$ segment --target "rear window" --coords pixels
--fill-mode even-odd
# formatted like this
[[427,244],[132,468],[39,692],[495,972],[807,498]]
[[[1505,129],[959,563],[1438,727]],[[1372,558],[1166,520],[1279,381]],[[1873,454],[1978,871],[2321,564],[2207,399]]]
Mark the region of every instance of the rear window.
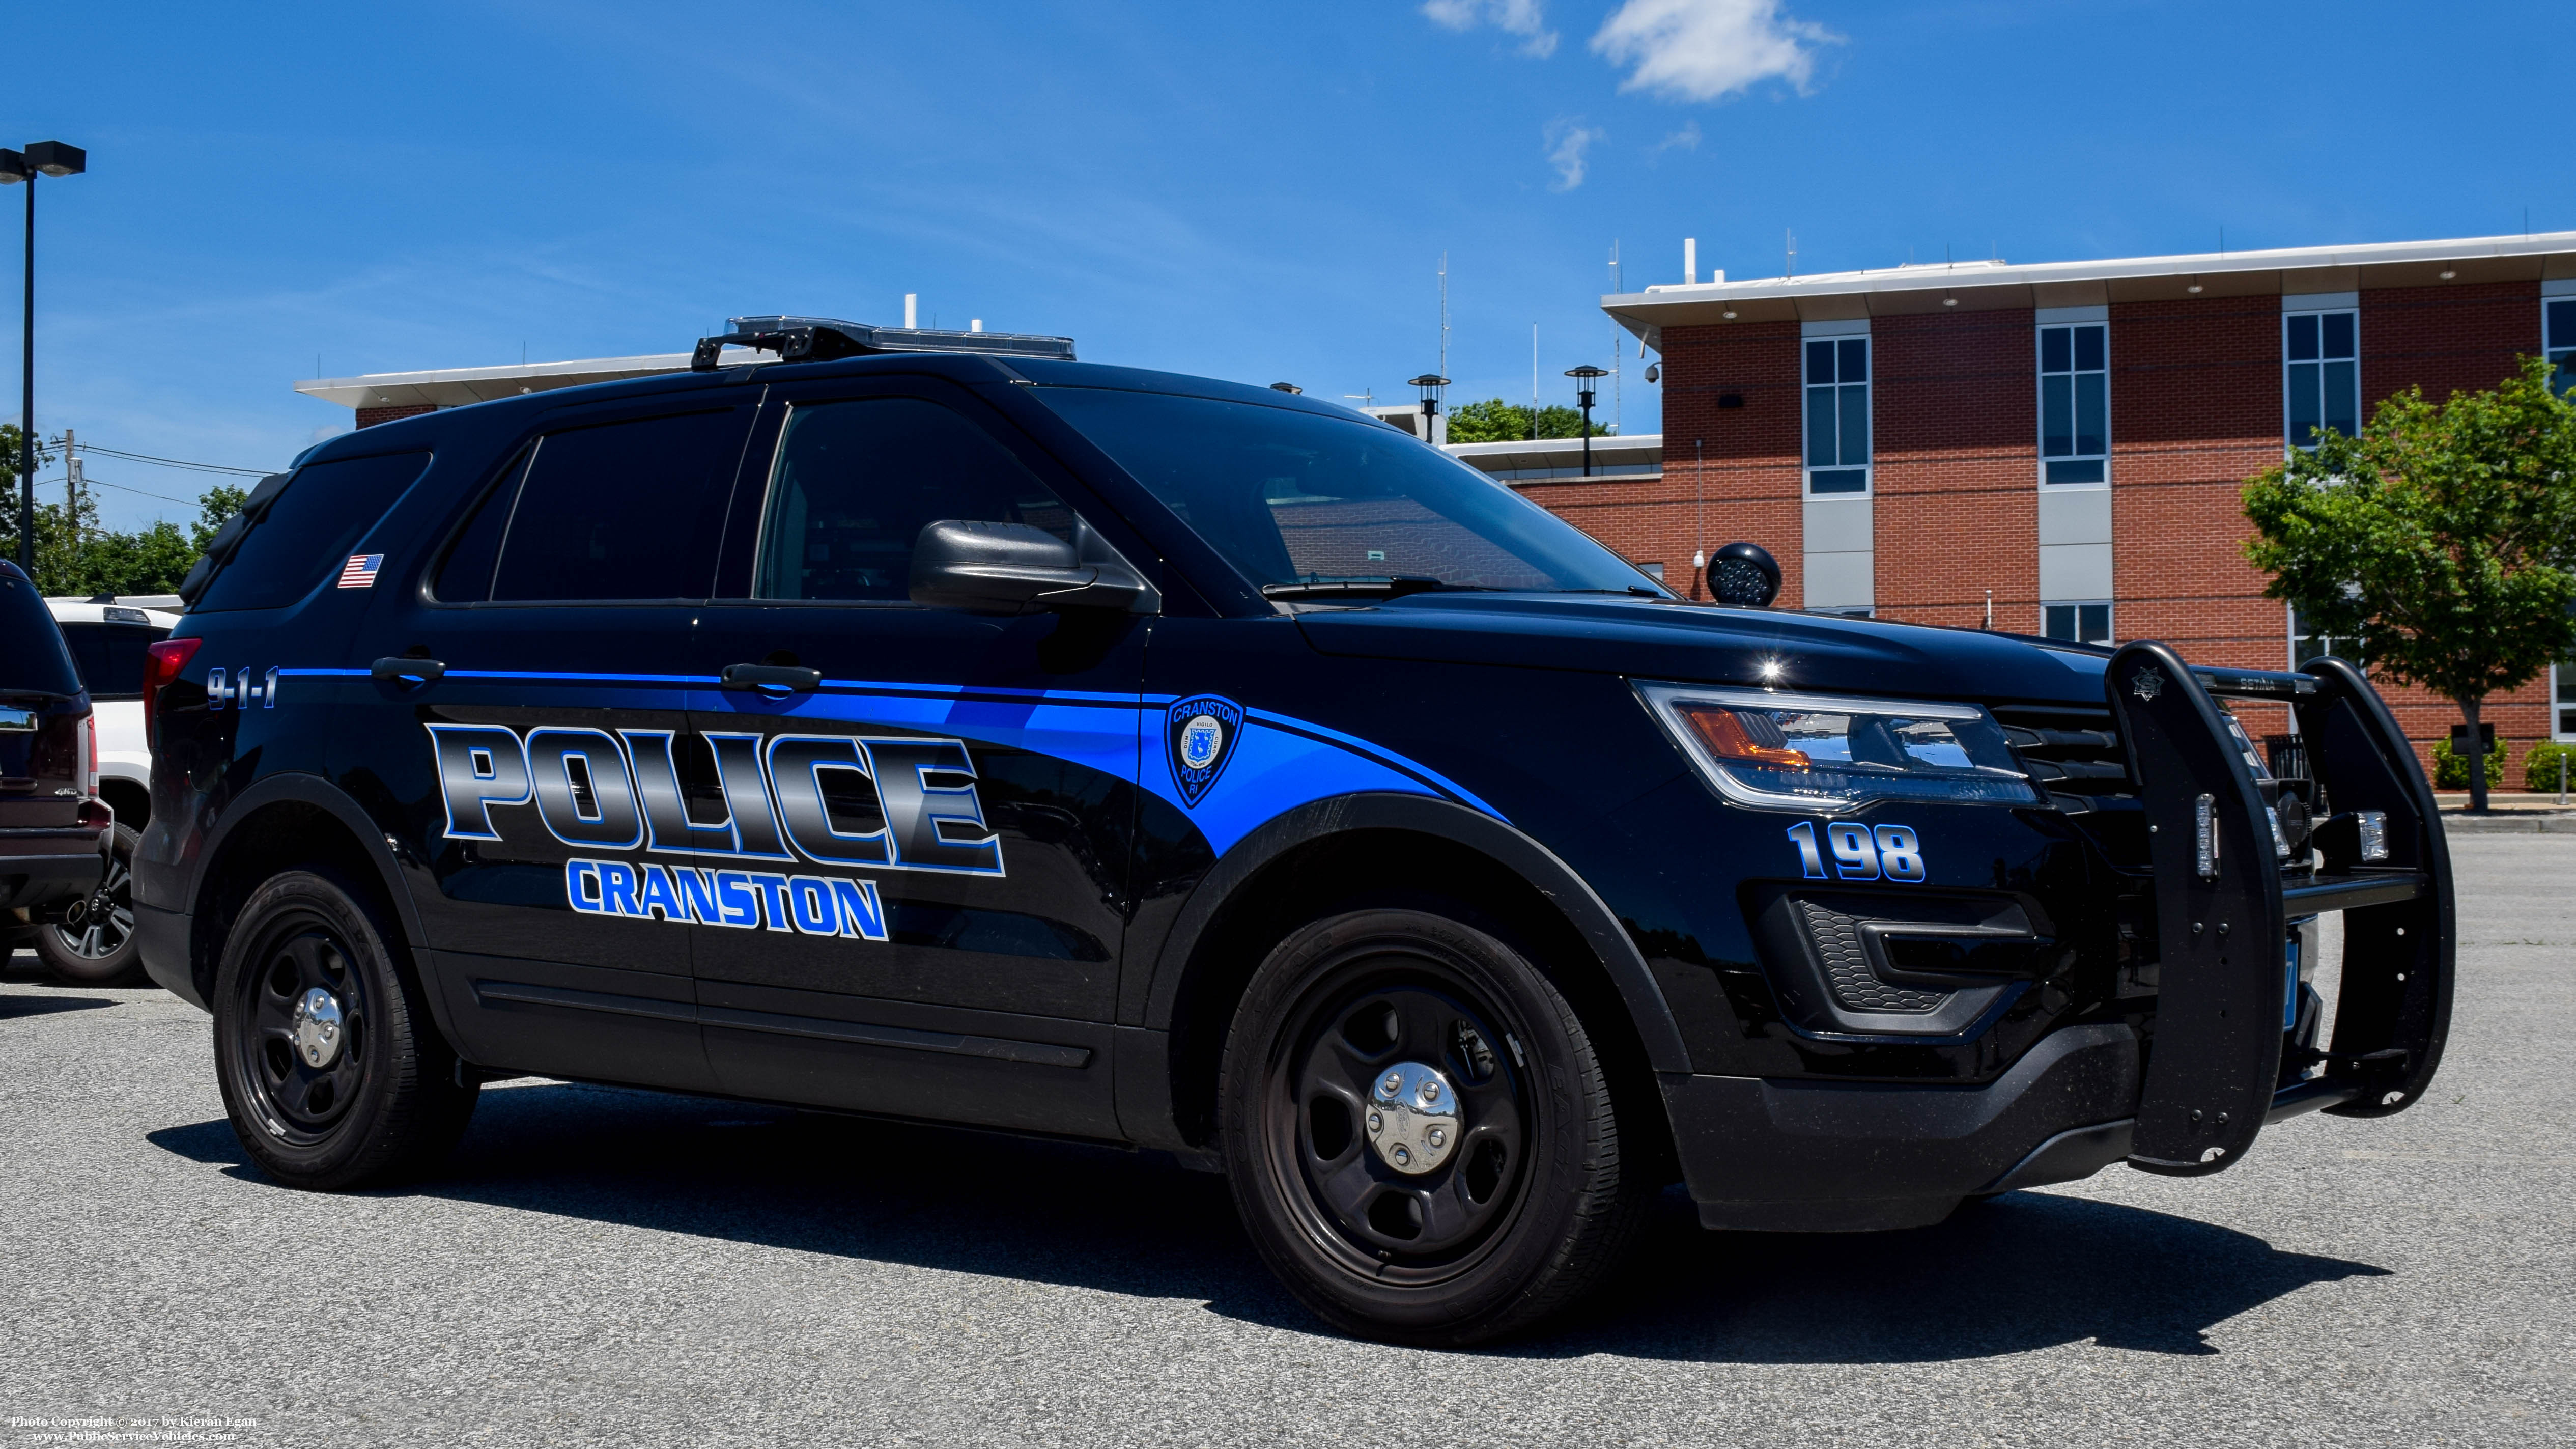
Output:
[[13,570],[0,571],[0,693],[33,692],[68,696],[81,692],[81,681],[55,620],[32,584]]
[[724,517],[745,428],[743,411],[728,409],[592,426],[547,435],[504,476],[453,545],[432,586],[437,597],[449,602],[698,599],[710,596]]
[[197,612],[275,608],[293,603],[341,573],[352,548],[422,472],[432,457],[425,451],[317,463],[300,468],[257,525],[251,529],[193,610]]
[[146,625],[106,623],[68,622],[60,625],[84,684],[94,699],[139,699],[147,646],[167,636],[168,630]]

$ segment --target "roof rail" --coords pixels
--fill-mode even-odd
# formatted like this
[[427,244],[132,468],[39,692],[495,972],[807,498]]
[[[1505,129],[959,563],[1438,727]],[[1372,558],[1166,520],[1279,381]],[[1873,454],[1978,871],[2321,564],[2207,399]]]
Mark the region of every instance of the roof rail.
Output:
[[727,333],[698,340],[691,360],[692,371],[717,371],[719,350],[728,345],[777,352],[781,361],[822,361],[844,357],[896,353],[969,352],[1044,359],[1075,360],[1074,342],[1071,338],[1034,335],[888,328],[827,318],[768,315],[729,318]]

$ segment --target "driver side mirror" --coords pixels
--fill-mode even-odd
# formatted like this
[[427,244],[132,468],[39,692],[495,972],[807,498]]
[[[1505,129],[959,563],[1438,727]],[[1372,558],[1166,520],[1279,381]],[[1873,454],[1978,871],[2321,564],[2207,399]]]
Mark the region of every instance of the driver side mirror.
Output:
[[1156,590],[1086,526],[1076,525],[1080,548],[1032,525],[993,521],[939,520],[925,526],[915,540],[909,575],[909,597],[917,604],[981,614],[1010,615],[1069,608],[1149,612],[1160,604]]

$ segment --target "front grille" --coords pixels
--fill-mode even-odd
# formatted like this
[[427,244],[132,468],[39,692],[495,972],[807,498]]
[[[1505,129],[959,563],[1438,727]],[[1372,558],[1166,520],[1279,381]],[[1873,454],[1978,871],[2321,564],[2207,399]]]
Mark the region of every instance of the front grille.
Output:
[[1828,986],[1838,1004],[1846,1010],[1872,1012],[1928,1012],[1947,1000],[1950,993],[1909,989],[1884,983],[1871,969],[1861,935],[1861,919],[1807,901],[1795,902],[1826,973]]
[[2109,710],[2082,707],[2007,705],[1992,709],[2033,780],[2062,812],[2081,813],[2099,809],[2109,799],[2135,797],[2135,786],[2128,774],[2124,752]]

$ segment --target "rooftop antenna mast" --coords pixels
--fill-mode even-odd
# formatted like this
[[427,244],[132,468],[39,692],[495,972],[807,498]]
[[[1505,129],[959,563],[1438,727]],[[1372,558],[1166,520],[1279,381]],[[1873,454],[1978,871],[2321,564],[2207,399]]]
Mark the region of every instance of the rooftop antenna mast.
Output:
[[[1610,328],[1613,387],[1613,434],[1620,434],[1622,421],[1622,403],[1621,330],[1615,319],[1606,319]],[[1622,282],[1618,240],[1614,238],[1610,254],[1609,265],[1612,272],[1613,293],[1625,295]]]
[[1530,412],[1531,440],[1535,441],[1538,437],[1539,403],[1538,368],[1538,325],[1534,320],[1532,331],[1532,400]]
[[1793,278],[1795,274],[1795,258],[1797,254],[1793,230],[1784,228],[1784,246],[1785,252],[1784,277]]
[[1439,329],[1439,375],[1448,376],[1447,351],[1450,331],[1449,312],[1447,300],[1447,276],[1446,255],[1445,250],[1441,255],[1438,274],[1440,298]]

